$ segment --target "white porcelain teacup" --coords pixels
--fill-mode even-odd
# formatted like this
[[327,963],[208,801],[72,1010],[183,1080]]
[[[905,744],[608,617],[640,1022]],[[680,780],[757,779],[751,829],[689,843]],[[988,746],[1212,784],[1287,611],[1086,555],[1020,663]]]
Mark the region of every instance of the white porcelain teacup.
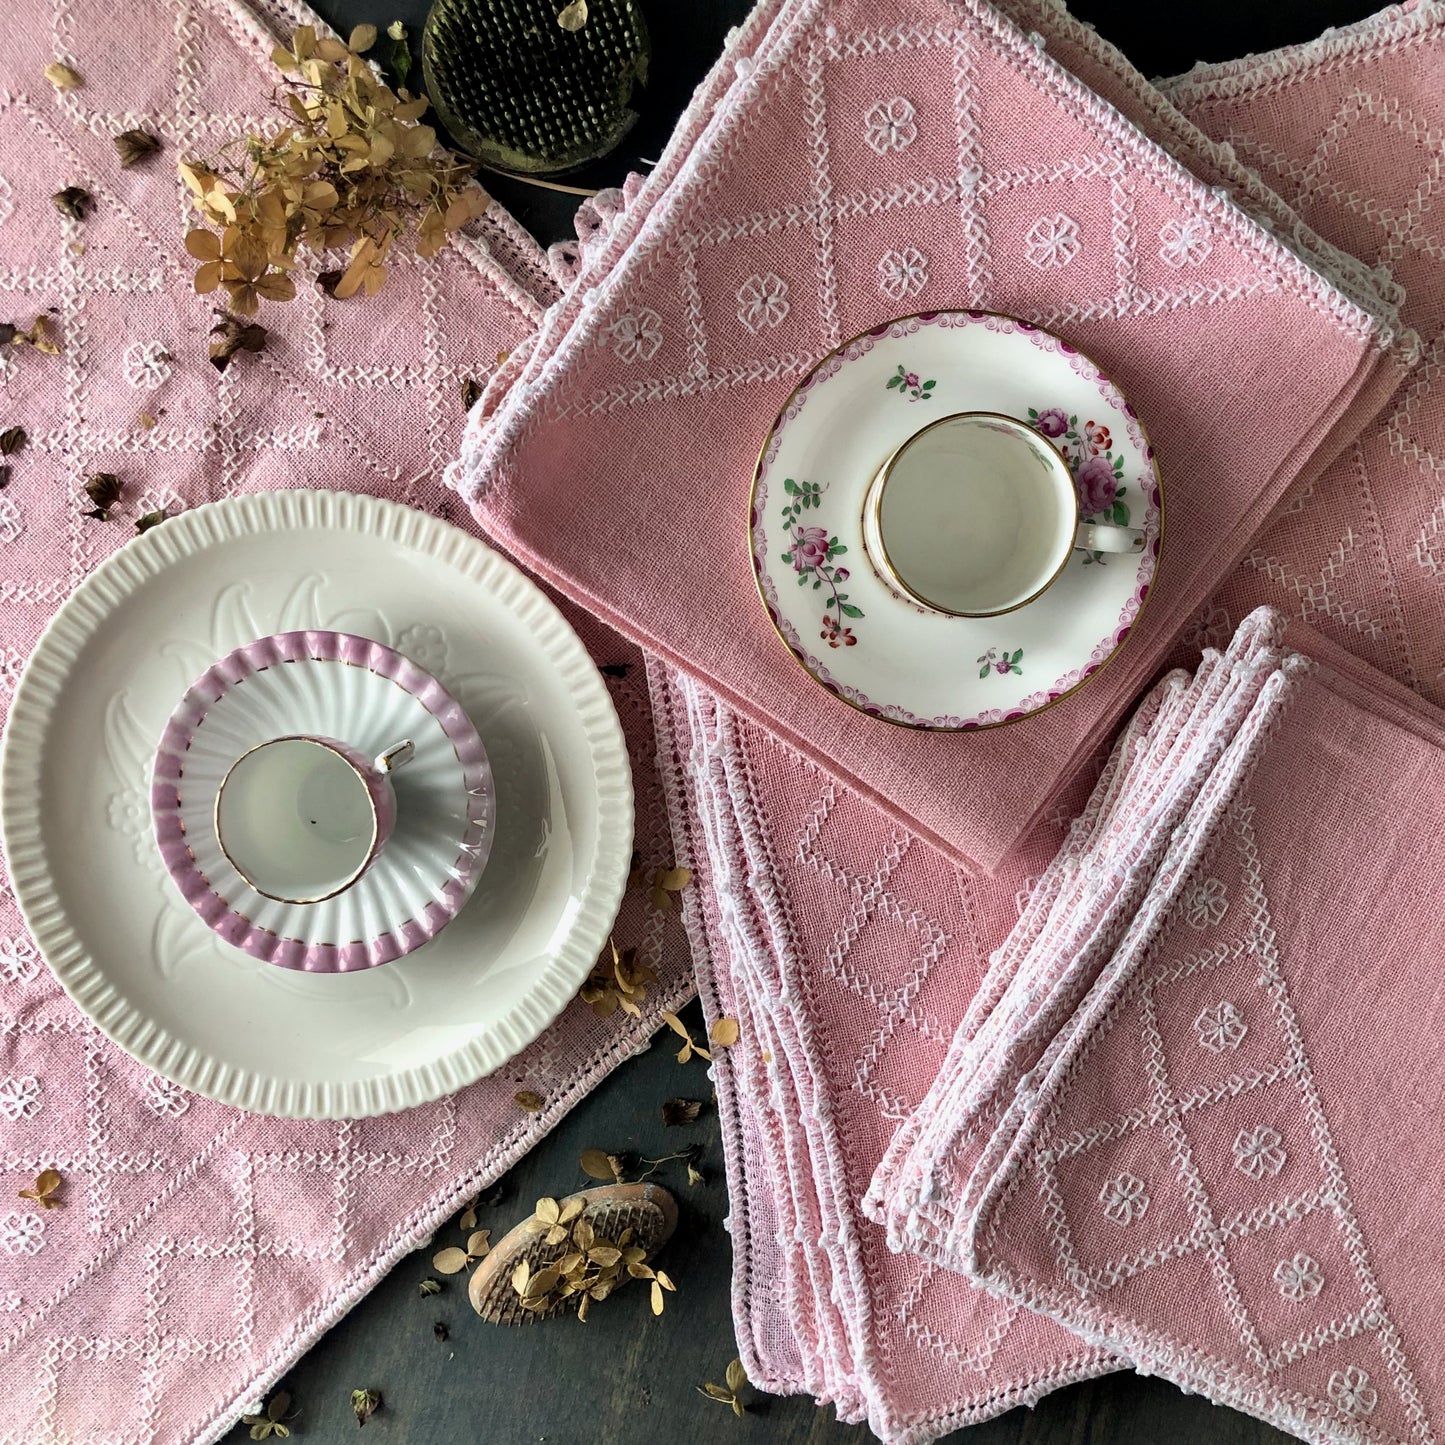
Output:
[[398,807],[389,774],[412,759],[415,747],[409,740],[397,743],[373,759],[350,745],[328,737],[293,735],[263,741],[239,757],[227,771],[216,797],[214,821],[220,849],[245,881],[262,896],[288,903],[315,903],[337,895],[360,879],[379,855],[394,827]]
[[865,498],[863,524],[865,551],[883,578],[928,609],[953,616],[982,617],[1007,613],[1034,600],[1059,577],[1073,549],[1120,553],[1141,551],[1145,535],[1138,529],[1082,522],[1073,477],[1064,456],[1044,437],[1024,423],[998,413],[972,412],[944,416],[918,431],[894,451],[872,481]]

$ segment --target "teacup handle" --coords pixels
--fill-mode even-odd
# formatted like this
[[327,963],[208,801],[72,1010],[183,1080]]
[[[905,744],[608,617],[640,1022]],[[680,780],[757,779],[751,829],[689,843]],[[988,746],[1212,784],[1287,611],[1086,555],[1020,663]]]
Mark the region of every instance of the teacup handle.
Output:
[[1120,554],[1143,551],[1146,533],[1141,529],[1087,522],[1079,524],[1076,535],[1076,548],[1087,551]]
[[414,743],[408,738],[391,746],[375,757],[374,765],[378,772],[385,774],[395,771],[411,761],[415,754]]

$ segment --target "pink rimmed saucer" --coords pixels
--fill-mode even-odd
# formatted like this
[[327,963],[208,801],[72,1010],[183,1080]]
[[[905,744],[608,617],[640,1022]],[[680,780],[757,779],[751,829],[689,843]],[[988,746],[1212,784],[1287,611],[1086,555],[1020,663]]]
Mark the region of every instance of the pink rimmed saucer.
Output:
[[[355,634],[317,630],[275,634],[243,645],[212,666],[187,691],[166,725],[154,762],[151,805],[156,837],[166,869],[193,910],[220,937],[250,956],[282,967],[314,973],[351,972],[398,960],[430,940],[454,920],[477,885],[492,844],[496,805],[491,769],[482,741],[463,707],[440,682],[400,652]],[[238,757],[262,741],[295,733],[340,737],[369,755],[407,737],[417,749],[411,762],[394,776],[398,819],[386,844],[364,877],[334,896],[314,903],[287,902],[261,895],[232,867],[215,834],[215,799],[223,779]]]
[[[1151,446],[1134,410],[1100,367],[1064,339],[1019,319],[982,312],[958,311],[905,316],[852,339],[818,363],[789,398],[764,442],[754,480],[750,520],[753,563],[762,600],[781,639],[799,663],[830,692],[863,711],[893,723],[924,729],[967,730],[1014,722],[1052,705],[1087,683],[1124,644],[1153,586],[1162,544],[1163,496]],[[1143,552],[1124,556],[1076,553],[1043,594],[1003,616],[957,617],[923,609],[871,564],[864,543],[863,513],[872,480],[893,453],[932,420],[963,412],[996,413],[1034,427],[1063,453],[1074,474],[1082,519],[1144,530]]]

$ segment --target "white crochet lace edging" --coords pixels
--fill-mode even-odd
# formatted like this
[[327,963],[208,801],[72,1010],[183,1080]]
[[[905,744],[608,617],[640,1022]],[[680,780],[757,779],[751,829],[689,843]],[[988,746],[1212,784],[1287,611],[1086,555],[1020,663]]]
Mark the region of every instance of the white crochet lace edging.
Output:
[[1223,62],[1200,62],[1184,74],[1156,80],[1159,90],[1184,108],[1219,100],[1266,94],[1302,80],[1426,40],[1445,25],[1445,0],[1418,0],[1414,5],[1393,5],[1348,26],[1327,28],[1317,39]]
[[[658,165],[620,216],[614,218],[602,243],[584,250],[573,286],[548,313],[528,366],[491,418],[474,417],[463,438],[461,458],[446,480],[474,504],[493,482],[506,454],[543,421],[543,398],[557,394],[606,321],[607,304],[668,241],[667,228],[743,143],[756,121],[763,82],[799,59],[792,51],[822,12],[826,0],[765,0],[729,44],[685,111]],[[1196,207],[1343,332],[1412,360],[1418,345],[1413,333],[1397,334],[1398,297],[1391,285],[1317,238],[1276,196],[1267,203],[1275,217],[1259,218],[1227,191],[1191,177],[1165,146],[1144,134],[982,0],[945,0],[989,33],[1016,66],[1035,67],[1040,88],[1106,134],[1169,194],[1187,194]],[[1150,109],[1173,108],[1109,46],[1050,3],[1045,14],[1061,15],[1100,60],[1110,66],[1136,95],[1150,97]],[[1197,151],[1217,153],[1218,162],[1260,206],[1271,192],[1237,162],[1177,114],[1172,128]]]

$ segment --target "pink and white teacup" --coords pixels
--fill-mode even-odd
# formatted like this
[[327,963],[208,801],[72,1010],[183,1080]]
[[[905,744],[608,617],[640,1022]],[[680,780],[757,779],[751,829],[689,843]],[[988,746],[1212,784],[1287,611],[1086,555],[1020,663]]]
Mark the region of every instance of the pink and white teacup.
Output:
[[416,751],[410,739],[396,743],[373,759],[347,743],[329,737],[293,735],[269,739],[250,749],[230,766],[216,795],[214,815],[217,840],[228,861],[255,891],[278,902],[312,904],[336,896],[360,879],[374,863],[393,831],[398,809],[390,774],[410,760]]

